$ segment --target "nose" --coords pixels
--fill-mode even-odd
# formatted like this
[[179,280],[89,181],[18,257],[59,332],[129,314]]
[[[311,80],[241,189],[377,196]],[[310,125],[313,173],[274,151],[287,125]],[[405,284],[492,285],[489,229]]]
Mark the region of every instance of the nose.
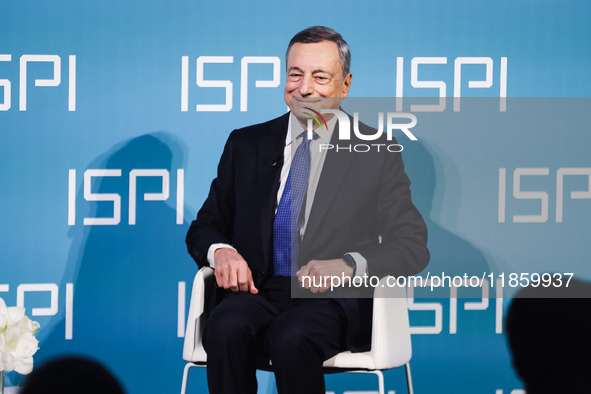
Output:
[[311,76],[304,75],[302,79],[301,79],[298,87],[298,91],[302,97],[310,96],[313,92],[313,81],[311,77]]

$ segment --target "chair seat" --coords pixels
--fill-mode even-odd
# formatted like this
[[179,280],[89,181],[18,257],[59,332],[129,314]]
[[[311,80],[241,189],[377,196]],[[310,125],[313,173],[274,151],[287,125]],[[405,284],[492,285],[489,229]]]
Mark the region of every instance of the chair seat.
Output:
[[[379,393],[385,393],[384,388],[382,370],[405,366],[409,393],[413,393],[409,362],[412,353],[406,296],[406,288],[394,288],[388,287],[386,278],[382,278],[375,290],[374,297],[372,332],[372,342],[370,351],[353,353],[349,351],[339,353],[323,363],[326,373],[337,372],[339,368],[344,372],[368,372],[375,373],[379,379]],[[207,355],[202,345],[201,336],[205,322],[204,305],[208,305],[206,298],[213,290],[215,286],[215,279],[211,268],[206,267],[199,270],[195,278],[193,285],[183,352],[183,359],[188,362],[185,368],[181,392],[185,394],[189,368],[196,366],[205,366],[207,361]],[[261,367],[266,370],[273,370],[270,364],[269,368]]]
[[323,367],[332,368],[355,369],[380,369],[375,366],[375,361],[371,352],[367,352],[353,353],[349,351],[344,351],[334,356],[327,360],[323,363]]

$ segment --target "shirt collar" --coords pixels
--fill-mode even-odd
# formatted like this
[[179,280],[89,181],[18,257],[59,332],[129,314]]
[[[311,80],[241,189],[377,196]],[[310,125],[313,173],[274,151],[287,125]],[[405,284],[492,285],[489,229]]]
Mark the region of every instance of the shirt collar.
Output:
[[[293,113],[290,113],[288,124],[288,129],[286,137],[286,145],[290,145],[292,143],[306,131],[301,125]],[[333,134],[337,119],[338,117],[334,116],[327,122],[328,130],[323,126],[322,128],[318,127],[313,130],[317,132],[319,142],[327,144],[330,143]]]

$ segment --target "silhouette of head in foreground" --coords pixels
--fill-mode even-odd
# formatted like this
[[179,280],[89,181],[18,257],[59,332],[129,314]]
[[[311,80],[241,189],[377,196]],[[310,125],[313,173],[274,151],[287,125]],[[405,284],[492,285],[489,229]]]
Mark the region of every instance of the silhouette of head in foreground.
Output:
[[541,286],[524,288],[517,293],[508,310],[505,322],[505,327],[515,370],[523,382],[528,394],[548,394],[567,393],[572,394],[591,393],[591,318],[591,284],[574,279],[567,286],[545,288]]
[[55,393],[66,394],[82,393],[89,394],[124,394],[124,391],[117,379],[103,366],[97,362],[84,357],[74,356],[67,356],[48,361],[37,368],[26,378],[25,383],[19,394],[51,394]]

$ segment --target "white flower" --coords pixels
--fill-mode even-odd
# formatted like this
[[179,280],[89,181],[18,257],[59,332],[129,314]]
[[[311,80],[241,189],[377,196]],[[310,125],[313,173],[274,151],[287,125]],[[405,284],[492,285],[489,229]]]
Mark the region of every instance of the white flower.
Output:
[[21,374],[27,374],[32,371],[33,363],[33,356],[38,349],[38,341],[34,336],[40,326],[37,322],[30,320],[25,314],[25,309],[17,307],[6,307],[4,300],[0,297],[0,371],[10,371],[14,370]]

